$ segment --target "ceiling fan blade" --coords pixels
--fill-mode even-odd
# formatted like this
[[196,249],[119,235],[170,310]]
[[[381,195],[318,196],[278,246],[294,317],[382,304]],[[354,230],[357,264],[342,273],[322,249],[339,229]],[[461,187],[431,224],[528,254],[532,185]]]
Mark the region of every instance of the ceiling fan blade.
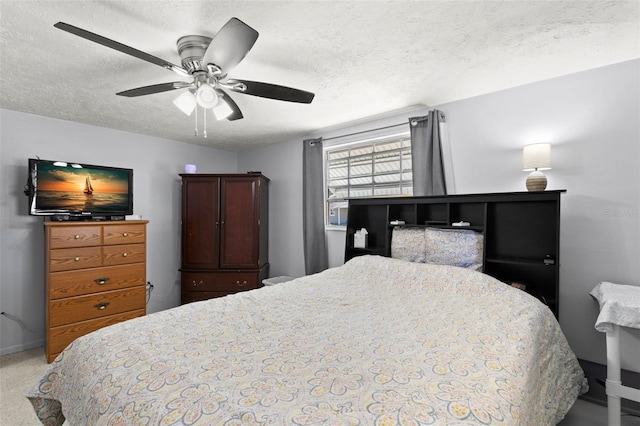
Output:
[[233,111],[226,119],[230,121],[234,121],[243,118],[243,115],[238,106],[232,98],[224,91],[220,89],[216,89],[224,95],[219,98],[228,105]]
[[303,103],[310,104],[314,98],[314,93],[309,92],[293,88],[272,84],[245,80],[233,80],[229,80],[225,83],[232,85],[238,83],[240,83],[246,87],[246,89],[231,87],[231,90],[241,93],[272,99],[291,102]]
[[221,69],[223,75],[227,74],[234,67],[243,59],[253,46],[258,37],[258,32],[243,22],[236,18],[231,18],[217,33],[213,38],[206,51],[203,58],[204,65],[212,64]]
[[57,28],[86,39],[140,59],[162,67],[183,76],[189,77],[190,75],[186,70],[181,67],[147,53],[107,38],[63,22],[59,22],[53,25]]
[[132,89],[116,93],[116,95],[128,97],[134,97],[152,94],[184,88],[193,86],[193,84],[189,82],[172,82],[170,83],[164,83],[146,86]]

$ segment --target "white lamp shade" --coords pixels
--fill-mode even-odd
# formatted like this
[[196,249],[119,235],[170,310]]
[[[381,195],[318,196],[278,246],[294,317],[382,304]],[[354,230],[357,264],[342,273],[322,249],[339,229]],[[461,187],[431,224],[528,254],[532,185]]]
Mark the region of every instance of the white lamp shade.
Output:
[[204,108],[213,108],[218,102],[218,96],[214,89],[210,84],[204,83],[197,89],[196,94],[196,98],[198,105]]
[[547,143],[535,144],[527,145],[523,147],[523,171],[542,170],[547,170],[551,169],[551,144]]
[[185,91],[173,101],[176,106],[187,115],[190,115],[196,107],[196,100],[194,95],[188,91]]
[[226,102],[222,101],[213,109],[213,112],[217,120],[220,120],[225,119],[230,116],[233,112],[231,108]]

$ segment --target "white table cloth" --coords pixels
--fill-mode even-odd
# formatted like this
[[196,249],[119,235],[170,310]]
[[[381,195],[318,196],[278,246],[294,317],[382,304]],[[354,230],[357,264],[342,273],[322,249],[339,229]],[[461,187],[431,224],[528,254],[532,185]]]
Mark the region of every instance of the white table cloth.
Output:
[[640,389],[622,385],[621,376],[620,326],[640,329],[640,287],[636,286],[624,285],[607,282],[601,282],[590,293],[600,303],[600,313],[596,321],[595,328],[599,331],[606,333],[607,355],[607,373],[606,386],[608,413],[608,426],[620,426],[621,420],[621,398],[640,402]]
[[597,330],[605,333],[611,331],[613,324],[626,327],[636,328],[640,329],[640,287],[636,286],[616,284],[608,282],[601,282],[592,290],[590,294],[597,299],[600,305],[600,313],[597,319],[595,326]]

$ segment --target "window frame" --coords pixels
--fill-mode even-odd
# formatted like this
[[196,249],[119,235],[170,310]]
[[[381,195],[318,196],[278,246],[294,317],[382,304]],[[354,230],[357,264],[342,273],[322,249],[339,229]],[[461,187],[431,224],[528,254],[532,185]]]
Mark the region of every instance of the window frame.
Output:
[[[413,185],[411,181],[410,189],[410,193],[403,193],[402,190],[403,175],[407,173],[403,167],[403,151],[409,150],[411,156],[411,148],[410,129],[400,131],[386,132],[378,136],[354,138],[347,142],[328,144],[324,144],[323,149],[323,177],[325,230],[345,230],[347,225],[333,224],[329,224],[329,202],[342,201],[347,203],[350,198],[376,198],[406,196],[411,196],[413,193]],[[358,185],[352,185],[348,182],[350,178],[351,165],[347,165],[347,197],[343,197],[330,199],[329,194],[330,164],[329,157],[329,153],[341,150],[362,147],[371,146],[373,150],[368,154],[364,154],[352,156],[350,154],[346,157],[348,161],[354,157],[371,156],[371,174],[366,176],[371,176],[371,195],[361,196],[350,196],[350,188]],[[399,152],[400,168],[396,173],[400,176],[399,180],[394,181],[399,185],[400,193],[384,195],[376,195],[375,190],[376,186],[375,177],[385,175],[381,173],[376,174],[375,165],[375,159],[376,153],[375,148],[376,144],[388,143],[393,141],[398,141],[402,142],[400,147],[388,152]],[[384,184],[378,184],[378,188],[386,186]]]

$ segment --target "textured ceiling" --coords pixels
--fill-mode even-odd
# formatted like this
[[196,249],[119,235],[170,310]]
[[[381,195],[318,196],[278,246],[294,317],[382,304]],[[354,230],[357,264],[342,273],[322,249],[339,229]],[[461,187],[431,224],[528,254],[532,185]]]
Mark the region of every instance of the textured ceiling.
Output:
[[[2,108],[236,151],[292,139],[368,117],[388,113],[414,105],[435,105],[532,82],[640,57],[640,1],[630,1],[238,1],[85,1],[22,1],[0,0],[0,104]],[[242,94],[231,94],[246,118],[234,122],[208,120],[208,138],[194,137],[194,119],[183,114],[171,103],[181,90],[133,98],[115,96],[116,92],[142,86],[179,80],[174,73],[52,27],[59,20],[112,39],[179,65],[176,42],[182,35],[197,34],[211,36],[232,17],[239,18],[260,32],[259,39],[245,58],[228,77],[273,83],[314,92],[316,96],[311,105],[281,102]]]

